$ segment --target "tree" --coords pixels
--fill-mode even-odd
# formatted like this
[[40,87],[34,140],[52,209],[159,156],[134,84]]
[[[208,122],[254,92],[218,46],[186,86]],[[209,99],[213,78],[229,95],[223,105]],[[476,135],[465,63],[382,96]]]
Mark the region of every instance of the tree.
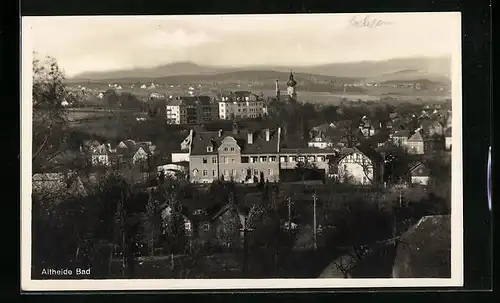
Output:
[[32,169],[33,173],[38,172],[42,172],[55,164],[51,161],[67,149],[67,135],[68,122],[66,113],[61,103],[66,100],[68,94],[64,83],[65,77],[56,60],[52,57],[46,57],[41,61],[35,52],[33,58],[33,101],[32,105],[33,111],[33,121]]
[[148,243],[151,255],[154,255],[155,249],[155,244],[158,238],[159,234],[159,230],[161,226],[160,223],[160,216],[158,212],[158,209],[160,205],[159,201],[155,195],[150,195],[148,202],[146,206],[147,218],[146,224]]
[[316,163],[310,161],[304,156],[297,155],[297,160],[300,156],[301,157],[305,159],[302,161],[298,161],[296,165],[296,169],[298,172],[302,182],[305,182],[310,176],[311,171],[317,169],[317,167]]

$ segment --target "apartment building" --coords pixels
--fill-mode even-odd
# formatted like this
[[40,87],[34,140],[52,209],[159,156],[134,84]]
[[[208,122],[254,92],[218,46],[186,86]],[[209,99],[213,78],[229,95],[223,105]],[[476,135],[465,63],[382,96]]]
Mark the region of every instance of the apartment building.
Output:
[[221,130],[215,132],[201,131],[193,131],[183,142],[190,142],[189,167],[190,180],[194,183],[210,183],[217,179],[232,180],[239,183],[253,183],[261,180],[275,182],[280,180],[280,171],[286,169],[295,169],[300,162],[314,163],[314,166],[328,174],[330,158],[336,155],[336,151],[309,147],[297,149],[281,148],[280,144],[282,139],[281,128],[273,130],[267,129],[255,131],[251,130],[239,130],[235,125],[232,131],[226,133]]
[[220,95],[218,99],[219,118],[223,120],[229,120],[251,118],[257,118],[268,114],[267,104],[262,97],[248,91],[236,91],[234,92],[225,92]]
[[217,120],[218,118],[218,104],[209,96],[187,96],[183,97],[177,97],[168,102],[166,106],[166,115],[167,123],[172,124],[194,124]]

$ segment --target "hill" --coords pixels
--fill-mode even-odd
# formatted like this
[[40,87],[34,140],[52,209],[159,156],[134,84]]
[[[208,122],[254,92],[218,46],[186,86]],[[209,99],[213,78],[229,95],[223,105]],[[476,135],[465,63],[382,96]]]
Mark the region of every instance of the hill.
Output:
[[286,79],[291,68],[296,75],[298,80],[304,80],[308,79],[313,82],[318,82],[342,81],[346,83],[358,81],[362,79],[377,82],[393,80],[416,79],[426,79],[439,82],[448,81],[451,63],[448,57],[436,57],[430,58],[420,57],[418,58],[404,58],[381,61],[367,61],[348,63],[336,63],[312,66],[259,66],[237,67],[220,67],[200,65],[190,62],[180,62],[149,68],[139,68],[126,70],[99,72],[87,72],[68,79],[69,82],[90,81],[105,81],[134,80],[138,82],[144,82],[153,80],[180,83],[185,83],[191,81],[224,81],[229,80],[252,81],[265,81],[277,79]]

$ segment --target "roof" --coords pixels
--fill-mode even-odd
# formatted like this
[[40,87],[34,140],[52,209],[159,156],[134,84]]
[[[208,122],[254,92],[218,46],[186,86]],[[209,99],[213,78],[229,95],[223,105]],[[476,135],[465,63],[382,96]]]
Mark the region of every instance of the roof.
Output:
[[393,278],[447,278],[451,277],[451,236],[450,215],[436,215],[434,216],[425,216],[421,220],[402,235],[398,246],[393,269]]
[[49,195],[55,199],[63,199],[69,196],[85,196],[87,192],[82,182],[77,174],[70,172],[64,173],[46,173],[34,174],[32,177],[32,189],[34,194],[41,194],[45,196]]
[[409,171],[412,176],[418,176],[425,177],[430,175],[430,171],[428,167],[423,163],[421,162],[417,162],[419,163],[414,164],[410,167]]
[[[270,134],[270,141],[265,141],[266,133],[265,135],[266,130],[253,131],[249,130],[239,130],[236,132],[221,132],[221,136],[219,136],[219,132],[193,132],[193,139],[191,149],[191,155],[217,155],[217,149],[221,144],[222,140],[227,137],[231,137],[235,139],[240,147],[242,154],[261,154],[278,153],[278,146],[280,134],[279,135],[279,130],[269,130]],[[251,132],[253,136],[253,140],[252,144],[248,144],[248,136]],[[213,147],[212,152],[207,151],[208,145]]]
[[392,136],[394,137],[403,138],[403,137],[405,138],[409,138],[410,134],[410,131],[405,129],[401,130],[398,130],[394,131]]
[[357,145],[359,146],[348,148],[343,148],[341,149],[337,158],[333,163],[337,163],[344,158],[349,155],[355,153],[359,153],[363,154],[369,158],[371,160],[376,163],[381,163],[383,160],[382,155],[369,146],[363,145]]
[[421,131],[418,131],[416,132],[407,140],[412,141],[423,141],[423,138],[421,133],[419,132]]
[[286,154],[298,154],[296,155],[305,154],[313,154],[311,153],[318,154],[337,154],[337,151],[336,151],[332,149],[328,149],[312,147],[305,147],[301,148],[282,148],[279,153]]

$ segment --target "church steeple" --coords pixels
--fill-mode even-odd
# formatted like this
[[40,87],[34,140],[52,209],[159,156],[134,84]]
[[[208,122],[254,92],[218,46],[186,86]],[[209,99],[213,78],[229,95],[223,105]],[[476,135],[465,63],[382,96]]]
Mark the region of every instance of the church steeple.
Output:
[[287,93],[290,98],[296,99],[296,87],[297,83],[294,78],[292,71],[290,71],[289,79],[287,82]]

